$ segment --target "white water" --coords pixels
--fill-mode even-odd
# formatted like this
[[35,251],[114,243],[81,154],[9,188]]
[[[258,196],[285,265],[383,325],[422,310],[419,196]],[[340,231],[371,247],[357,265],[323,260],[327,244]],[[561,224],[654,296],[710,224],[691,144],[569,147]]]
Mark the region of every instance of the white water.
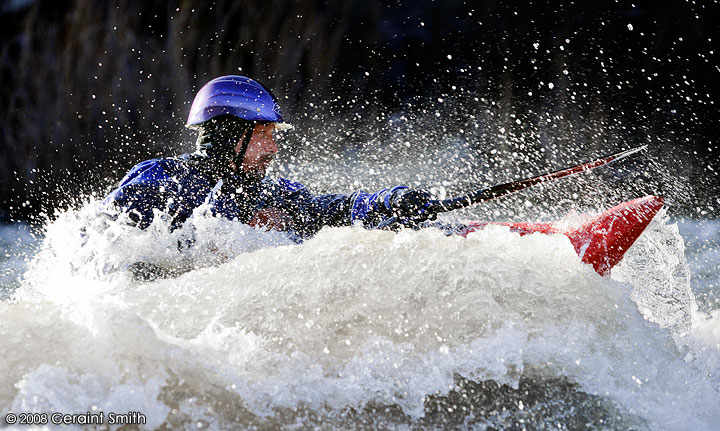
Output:
[[[444,409],[468,409],[458,424],[472,429],[509,428],[523,421],[533,429],[574,428],[574,410],[608,411],[618,422],[609,429],[716,430],[720,422],[720,315],[697,312],[679,228],[662,217],[657,218],[609,279],[598,276],[590,266],[582,264],[565,236],[531,235],[521,237],[495,225],[461,239],[433,229],[399,232],[367,231],[359,227],[326,229],[303,245],[294,245],[280,233],[266,233],[219,219],[194,218],[194,233],[187,228],[168,235],[161,221],[145,232],[86,216],[95,210],[93,203],[81,211],[69,211],[47,227],[44,241],[13,300],[0,303],[0,333],[5,353],[0,358],[0,412],[141,412],[147,416],[146,429],[244,428],[355,428],[366,422],[381,428],[432,427],[450,421],[452,412],[431,416],[428,395],[451,396],[458,388],[457,374],[480,384],[491,380],[518,389],[530,380],[536,389],[558,379],[577,384],[578,393],[597,397],[586,403],[577,395],[551,397],[551,402],[532,404],[508,395],[495,399],[501,407],[492,413],[450,403]],[[186,272],[178,277],[150,282],[133,281],[125,268],[139,259]],[[180,252],[176,244],[194,234],[195,246]]]

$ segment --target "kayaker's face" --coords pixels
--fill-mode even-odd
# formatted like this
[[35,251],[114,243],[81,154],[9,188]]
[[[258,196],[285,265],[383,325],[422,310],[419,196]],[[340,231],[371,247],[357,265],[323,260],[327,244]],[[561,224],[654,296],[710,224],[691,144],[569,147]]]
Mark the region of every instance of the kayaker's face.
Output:
[[[278,151],[278,148],[273,135],[275,125],[272,123],[267,124],[259,124],[255,126],[252,137],[247,147],[242,166],[243,171],[253,174],[260,175],[264,175],[266,169]],[[235,148],[235,152],[240,153],[243,139],[241,138],[238,142]]]

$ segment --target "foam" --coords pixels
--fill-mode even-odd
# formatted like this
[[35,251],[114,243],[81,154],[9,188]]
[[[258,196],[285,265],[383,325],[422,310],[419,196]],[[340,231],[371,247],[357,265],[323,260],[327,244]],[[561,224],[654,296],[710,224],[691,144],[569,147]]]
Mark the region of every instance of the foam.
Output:
[[[479,382],[494,381],[517,389],[526,378],[563,378],[575,383],[581,391],[621,407],[629,424],[637,417],[653,430],[713,429],[720,419],[715,319],[701,321],[692,297],[678,229],[662,217],[655,221],[611,278],[600,278],[590,266],[581,263],[566,236],[533,234],[521,237],[500,226],[490,226],[463,239],[432,229],[399,232],[367,231],[359,227],[326,228],[306,243],[294,246],[287,237],[219,219],[199,217],[192,219],[195,248],[179,249],[176,244],[192,233],[184,229],[169,234],[160,221],[145,232],[97,220],[80,240],[74,236],[90,219],[90,210],[65,213],[47,228],[45,243],[33,261],[13,302],[0,303],[0,335],[11,354],[1,356],[0,410],[140,410],[151,419],[146,428],[203,426],[217,429],[255,425],[289,427],[312,422],[311,417],[336,418],[349,407],[360,411],[370,405],[397,406],[409,422],[425,420],[427,396],[446,396],[457,389],[457,375]],[[151,282],[134,282],[125,269],[138,258],[160,265],[176,265],[184,274]],[[558,418],[572,409],[571,403],[558,409]]]

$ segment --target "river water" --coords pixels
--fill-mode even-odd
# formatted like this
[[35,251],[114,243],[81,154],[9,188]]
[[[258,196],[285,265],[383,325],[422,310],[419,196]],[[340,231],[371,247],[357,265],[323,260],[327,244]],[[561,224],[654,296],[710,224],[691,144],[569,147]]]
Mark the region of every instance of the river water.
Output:
[[[419,429],[459,429],[718,430],[720,422],[720,220],[676,220],[661,212],[608,278],[580,262],[568,239],[559,235],[517,235],[497,225],[461,238],[432,229],[396,233],[352,227],[326,229],[299,246],[280,233],[264,232],[224,220],[194,217],[192,225],[169,234],[160,220],[144,232],[96,218],[97,202],[66,212],[32,236],[25,225],[0,227],[3,249],[0,330],[4,353],[0,357],[0,412],[124,413],[141,412],[148,422],[141,429]],[[144,281],[132,278],[127,267],[137,261],[150,262],[175,274],[171,277]],[[180,250],[177,245],[193,235],[195,247]]]

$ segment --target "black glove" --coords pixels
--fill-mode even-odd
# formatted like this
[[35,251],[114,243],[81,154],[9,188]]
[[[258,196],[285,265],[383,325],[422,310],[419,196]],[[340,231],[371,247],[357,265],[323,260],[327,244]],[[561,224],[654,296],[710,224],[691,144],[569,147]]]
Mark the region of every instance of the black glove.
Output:
[[435,220],[437,216],[436,212],[429,210],[435,201],[430,193],[424,190],[416,189],[401,189],[392,193],[389,200],[392,216],[397,217],[397,221],[407,226],[413,226],[428,220]]

